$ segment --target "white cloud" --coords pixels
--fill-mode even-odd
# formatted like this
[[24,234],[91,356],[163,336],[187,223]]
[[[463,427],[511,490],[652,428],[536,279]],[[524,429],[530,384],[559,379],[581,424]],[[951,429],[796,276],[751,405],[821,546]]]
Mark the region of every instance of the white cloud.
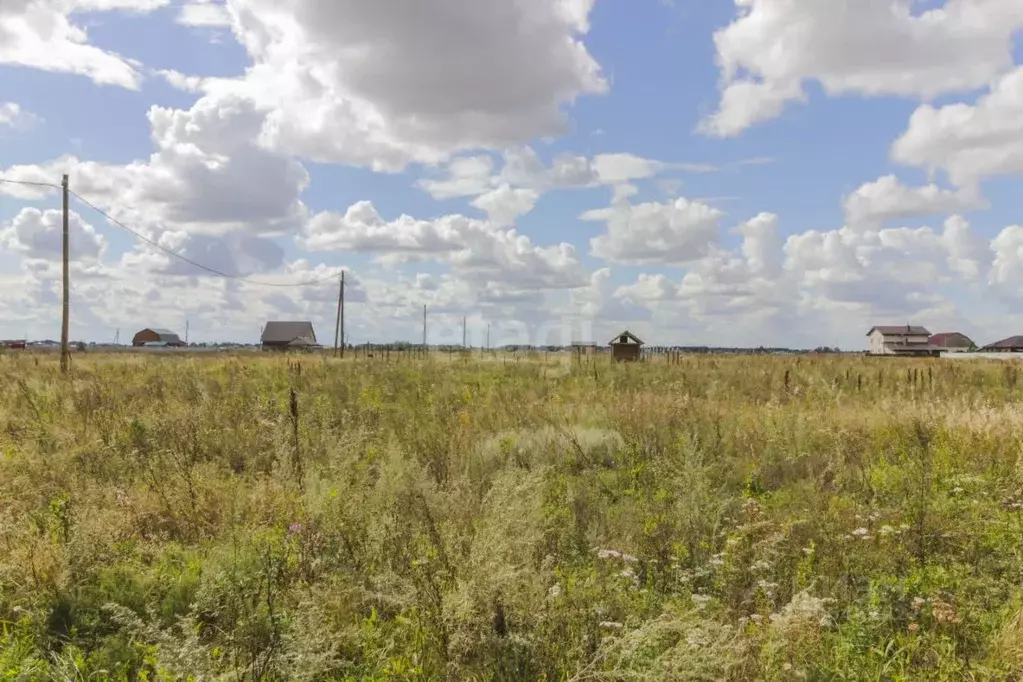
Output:
[[1016,0],[948,0],[940,7],[915,10],[913,0],[858,1],[838,0],[735,0],[739,15],[731,24],[715,33],[714,40],[722,73],[720,108],[700,124],[703,132],[724,137],[737,135],[752,125],[779,116],[789,102],[806,100],[805,81],[818,81],[829,95],[901,96],[928,99],[948,93],[969,91],[983,86],[1013,67],[1013,36],[1023,25],[1023,5]]
[[337,162],[371,166],[378,170],[400,170],[410,162],[437,163],[462,150],[503,147],[562,132],[566,127],[563,109],[581,95],[605,93],[608,85],[582,41],[593,0],[526,0],[514,3],[496,0],[465,3],[452,0],[397,0],[385,4],[348,0],[326,3],[315,0],[238,0],[228,5],[235,34],[255,62],[242,81],[212,81],[206,87],[242,93],[268,112],[263,140],[274,148],[322,162]]
[[[157,151],[147,160],[123,165],[104,164],[66,157],[44,164],[6,168],[5,176],[21,180],[53,182],[68,172],[72,190],[133,227],[153,234],[174,228],[198,234],[220,235],[239,230],[269,234],[296,232],[308,213],[299,198],[310,178],[300,163],[259,147],[254,141],[262,119],[246,99],[206,96],[187,111],[152,107],[148,114]],[[0,191],[29,199],[43,193],[40,189],[0,184]]]
[[[0,244],[24,254],[26,258],[60,261],[63,253],[62,222],[62,212],[55,210],[41,211],[33,206],[21,210],[6,227],[0,228]],[[74,211],[69,211],[69,259],[76,261],[94,261],[100,258],[107,246],[106,239],[97,233],[94,227],[86,222]]]
[[582,220],[605,222],[607,233],[591,239],[591,251],[593,255],[613,263],[630,264],[679,264],[693,261],[706,254],[716,240],[722,212],[705,204],[681,198],[673,202],[633,204],[620,201],[608,208],[588,211],[580,216]]
[[990,93],[984,96],[974,105],[959,103],[936,108],[930,105],[922,105],[912,115],[908,128],[894,144],[891,151],[892,159],[898,163],[922,167],[931,171],[944,170],[955,185],[971,186],[986,178],[999,175],[1023,173],[1023,66],[995,82]]
[[613,153],[597,154],[591,158],[564,153],[554,157],[548,167],[533,148],[525,146],[507,149],[503,153],[501,170],[497,171],[492,157],[483,155],[467,157],[456,157],[444,167],[446,177],[420,179],[416,185],[437,199],[483,195],[504,186],[514,189],[529,189],[540,195],[553,189],[580,188],[623,185],[632,181],[652,178],[664,172],[679,171],[694,173],[706,173],[718,171],[718,167],[708,164],[668,162],[644,158],[630,153]]
[[310,219],[304,231],[301,246],[313,251],[329,251],[342,250],[376,255],[379,262],[388,263],[429,259],[450,265],[456,274],[477,283],[499,282],[514,285],[520,289],[557,289],[578,286],[584,274],[573,246],[565,243],[547,247],[534,245],[529,238],[512,230],[502,229],[487,221],[476,220],[460,215],[450,215],[431,220],[418,220],[404,214],[393,221],[386,221],[370,202],[363,201],[353,205],[344,213],[319,213]]
[[70,73],[86,77],[101,85],[114,85],[131,89],[139,89],[142,79],[137,62],[90,44],[88,33],[81,25],[72,23],[70,15],[74,12],[101,12],[117,10],[137,12],[148,12],[166,5],[169,0],[66,0],[60,3],[49,0],[6,0],[0,4],[0,63],[62,73]]
[[538,191],[531,189],[512,189],[509,185],[505,184],[500,187],[478,197],[472,202],[473,206],[487,213],[490,222],[499,227],[509,227],[513,225],[519,216],[524,215],[532,211],[539,198]]
[[24,111],[17,103],[9,102],[0,102],[0,128],[5,126],[17,131],[26,131],[42,121],[39,117],[31,113]]
[[890,220],[899,220],[936,215],[945,215],[988,208],[989,204],[974,188],[955,191],[941,188],[934,184],[918,187],[909,187],[900,182],[895,175],[886,175],[873,182],[864,184],[845,198],[844,207],[847,223],[852,225],[875,224]]
[[177,20],[182,25],[197,27],[229,27],[231,23],[231,14],[224,5],[208,0],[197,0],[182,5]]

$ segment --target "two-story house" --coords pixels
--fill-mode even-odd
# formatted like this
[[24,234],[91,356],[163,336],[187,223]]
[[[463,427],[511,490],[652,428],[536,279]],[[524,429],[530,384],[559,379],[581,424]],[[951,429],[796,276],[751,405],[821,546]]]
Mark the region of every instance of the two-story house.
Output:
[[930,332],[922,326],[904,325],[906,326],[874,326],[867,334],[869,341],[869,354],[874,355],[938,355],[938,349],[930,344]]

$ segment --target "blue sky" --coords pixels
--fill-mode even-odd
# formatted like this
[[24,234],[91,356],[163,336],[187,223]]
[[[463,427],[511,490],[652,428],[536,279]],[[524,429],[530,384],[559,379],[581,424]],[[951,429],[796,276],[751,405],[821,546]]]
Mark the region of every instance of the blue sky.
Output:
[[[469,8],[453,0],[390,0],[380,3],[248,0],[169,2],[162,0],[30,0],[0,12],[0,176],[56,183],[65,171],[81,196],[163,248],[155,248],[76,203],[73,337],[100,341],[145,326],[191,327],[192,339],[251,341],[266,318],[312,319],[325,340],[332,330],[334,285],[288,286],[350,272],[349,340],[419,339],[421,305],[431,306],[431,341],[461,340],[461,316],[470,318],[476,343],[491,324],[496,342],[601,340],[628,326],[652,343],[863,347],[869,325],[912,321],[939,331],[958,329],[986,341],[1022,332],[1023,236],[1016,198],[1023,165],[1022,8],[1010,0],[868,3],[762,0],[744,2],[567,0],[481,1]],[[59,206],[56,194],[4,183],[0,198],[0,336],[56,337],[59,329]],[[168,254],[177,254],[250,282],[211,277]],[[474,167],[456,191],[437,182]]]

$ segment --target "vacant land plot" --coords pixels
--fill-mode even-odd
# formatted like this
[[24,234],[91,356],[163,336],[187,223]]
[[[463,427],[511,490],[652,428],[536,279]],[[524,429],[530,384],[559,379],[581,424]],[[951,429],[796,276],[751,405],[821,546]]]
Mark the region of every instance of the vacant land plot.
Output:
[[1014,364],[833,358],[711,357],[636,365],[427,360],[395,362],[321,358],[76,356],[72,379],[60,377],[55,356],[0,355],[0,679],[694,680],[883,679],[1018,679],[1023,672],[1023,389]]

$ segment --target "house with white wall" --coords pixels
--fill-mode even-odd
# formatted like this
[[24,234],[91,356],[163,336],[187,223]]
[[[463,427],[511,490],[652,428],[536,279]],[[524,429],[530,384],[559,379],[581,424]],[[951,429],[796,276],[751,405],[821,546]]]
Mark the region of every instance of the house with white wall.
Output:
[[902,326],[874,326],[867,334],[869,345],[869,355],[917,355],[931,356],[939,354],[939,349],[930,344],[931,333],[922,326],[906,325]]

